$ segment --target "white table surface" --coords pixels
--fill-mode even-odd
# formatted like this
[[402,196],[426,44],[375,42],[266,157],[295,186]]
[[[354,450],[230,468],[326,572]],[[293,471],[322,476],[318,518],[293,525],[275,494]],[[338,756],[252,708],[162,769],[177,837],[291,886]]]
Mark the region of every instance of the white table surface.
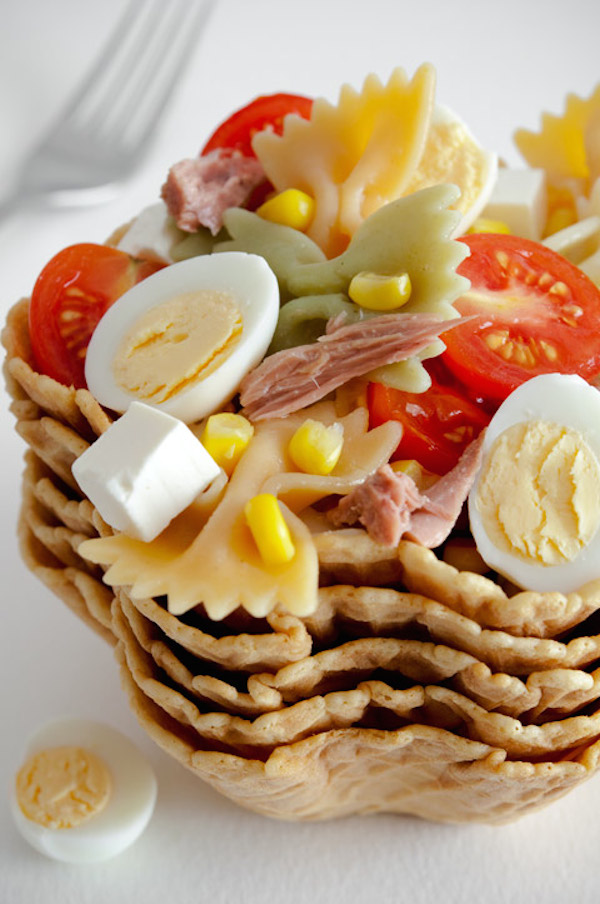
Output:
[[[5,904],[130,902],[140,893],[147,904],[166,901],[257,904],[271,901],[302,902],[485,902],[491,904],[530,902],[598,901],[598,851],[600,844],[600,777],[543,811],[504,828],[440,826],[400,817],[352,818],[331,823],[298,825],[269,821],[233,806],[165,756],[138,727],[121,691],[112,652],[25,570],[18,557],[15,535],[23,445],[15,434],[3,391],[0,409],[2,455],[0,520],[3,592],[0,637],[0,691],[2,703],[0,854],[0,903]],[[170,163],[196,152],[215,124],[256,94],[283,90],[335,98],[343,80],[358,87],[369,70],[385,79],[397,64],[411,73],[426,59],[438,70],[438,99],[461,113],[483,144],[496,149],[511,164],[519,161],[510,136],[517,126],[537,128],[542,108],[558,112],[568,91],[587,96],[599,80],[600,5],[594,0],[507,0],[493,4],[478,0],[302,0],[221,0],[155,141],[139,171],[109,204],[82,210],[38,210],[0,225],[0,294],[3,316],[13,300],[29,291],[40,268],[59,248],[77,241],[99,241],[155,197]],[[126,733],[146,753],[160,780],[156,812],[144,836],[124,854],[102,865],[78,867],[55,863],[33,852],[17,834],[7,809],[7,791],[28,735],[42,722],[66,714],[103,720]],[[21,156],[60,107],[106,37],[125,0],[106,0],[93,5],[79,0],[3,0],[0,33],[0,183],[7,185]]]

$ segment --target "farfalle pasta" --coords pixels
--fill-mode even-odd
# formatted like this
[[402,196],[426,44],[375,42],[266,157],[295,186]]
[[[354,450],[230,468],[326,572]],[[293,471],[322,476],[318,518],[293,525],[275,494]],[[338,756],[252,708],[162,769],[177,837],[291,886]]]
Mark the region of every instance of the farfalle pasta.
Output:
[[[245,249],[264,256],[269,262],[284,289],[282,312],[274,335],[273,350],[302,343],[304,322],[312,326],[311,339],[324,332],[326,318],[342,312],[350,319],[364,318],[365,311],[351,301],[347,293],[352,277],[365,270],[383,274],[406,270],[411,272],[412,293],[402,312],[429,312],[446,319],[457,315],[451,304],[464,291],[466,284],[456,270],[466,250],[451,239],[460,216],[449,208],[457,198],[457,191],[448,185],[439,185],[387,205],[363,223],[345,251],[329,261],[301,234],[296,233],[287,245],[288,227],[265,223],[258,215],[242,210],[232,210],[225,214],[224,221],[233,238],[215,246],[215,251],[228,252]],[[427,376],[420,364],[420,358],[439,354],[442,346],[436,341],[425,355],[412,356],[409,360],[377,370],[375,378],[408,391],[421,391],[428,386]],[[286,313],[292,303],[292,313]]]
[[334,106],[323,100],[317,100],[309,122],[298,118],[290,121],[282,138],[266,132],[253,138],[253,147],[270,180],[279,191],[291,186],[299,187],[315,198],[316,212],[309,230],[310,237],[330,255],[339,253],[364,219],[384,203],[402,195],[423,151],[433,105],[434,71],[430,66],[422,66],[410,82],[401,68],[395,71],[385,86],[373,75],[367,79],[360,94],[347,85],[342,89],[338,103]]
[[567,180],[579,180],[585,185],[592,185],[600,175],[600,88],[597,87],[587,99],[570,93],[566,99],[565,110],[562,115],[545,112],[541,118],[541,129],[538,133],[525,129],[516,130],[515,143],[530,166],[542,168],[555,184]]

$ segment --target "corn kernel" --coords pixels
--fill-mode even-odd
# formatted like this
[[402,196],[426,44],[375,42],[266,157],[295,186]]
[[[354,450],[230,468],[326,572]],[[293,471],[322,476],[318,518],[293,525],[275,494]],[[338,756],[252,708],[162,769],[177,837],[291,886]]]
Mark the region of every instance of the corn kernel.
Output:
[[420,492],[424,492],[434,484],[439,479],[438,475],[431,472],[426,469],[415,459],[407,459],[403,460],[397,460],[391,463],[392,471],[405,473],[413,480]]
[[292,188],[283,191],[264,202],[256,211],[258,215],[269,221],[285,225],[300,231],[307,229],[313,217],[315,204],[314,199],[309,195],[297,189]]
[[384,311],[393,310],[402,306],[409,300],[412,290],[410,278],[407,273],[393,276],[389,276],[363,271],[354,276],[350,284],[348,292],[350,299],[360,306],[371,310]]
[[335,467],[340,457],[343,445],[343,426],[336,422],[329,427],[318,421],[308,418],[295,432],[288,446],[288,451],[295,465],[301,470],[307,473],[325,476],[331,473]]
[[574,224],[577,220],[577,215],[575,209],[569,206],[557,207],[552,210],[549,215],[546,222],[544,232],[545,237],[552,235]]
[[484,218],[477,218],[468,230],[468,234],[481,233],[511,234],[510,226],[503,221]]
[[575,198],[572,192],[569,188],[560,186],[548,185],[548,192],[547,215],[543,235],[544,238],[572,225],[578,220]]
[[244,511],[246,520],[264,563],[271,566],[283,565],[290,561],[295,555],[295,547],[288,527],[284,519],[277,497],[267,492],[253,497],[246,503]]
[[548,209],[551,210],[557,207],[562,207],[575,206],[575,201],[573,192],[571,188],[565,185],[557,185],[550,183],[547,186],[547,199]]
[[222,469],[230,476],[248,445],[254,433],[254,427],[246,418],[238,414],[224,412],[208,417],[201,439],[206,450]]

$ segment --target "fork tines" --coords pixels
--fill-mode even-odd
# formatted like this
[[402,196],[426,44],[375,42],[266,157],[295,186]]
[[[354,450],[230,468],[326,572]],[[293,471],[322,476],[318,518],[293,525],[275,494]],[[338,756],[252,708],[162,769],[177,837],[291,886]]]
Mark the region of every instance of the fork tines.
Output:
[[66,126],[99,134],[104,141],[112,138],[120,144],[137,145],[148,139],[155,123],[164,107],[197,39],[203,24],[215,0],[132,0],[114,30],[101,56],[85,79],[65,114]]

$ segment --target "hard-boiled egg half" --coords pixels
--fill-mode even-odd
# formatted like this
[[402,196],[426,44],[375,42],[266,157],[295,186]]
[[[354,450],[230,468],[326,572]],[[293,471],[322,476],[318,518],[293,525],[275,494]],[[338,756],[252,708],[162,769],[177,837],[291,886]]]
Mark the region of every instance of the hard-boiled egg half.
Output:
[[21,834],[35,849],[51,858],[72,863],[98,862],[118,854],[134,842],[144,830],[153,812],[157,791],[156,779],[150,766],[132,742],[119,732],[101,723],[77,719],[63,719],[44,726],[30,739],[22,764],[16,776],[11,797],[11,808],[16,825]]
[[577,590],[590,581],[600,578],[600,392],[576,375],[548,374],[531,379],[516,389],[502,404],[491,421],[483,442],[483,463],[469,496],[469,513],[471,528],[479,553],[489,566],[526,590],[567,593]]
[[408,186],[408,192],[413,192],[425,187],[443,182],[456,184],[462,193],[454,206],[460,213],[461,218],[455,229],[455,235],[463,235],[483,210],[494,188],[498,172],[498,161],[496,153],[484,149],[471,132],[467,125],[454,111],[443,105],[436,104],[433,111],[426,143],[416,171]]
[[144,402],[188,423],[196,421],[222,407],[236,392],[245,374],[260,362],[268,347],[276,326],[279,309],[279,291],[275,275],[262,257],[237,251],[196,257],[165,267],[128,291],[109,308],[95,329],[87,351],[85,373],[89,390],[107,408],[123,414],[134,400]]

